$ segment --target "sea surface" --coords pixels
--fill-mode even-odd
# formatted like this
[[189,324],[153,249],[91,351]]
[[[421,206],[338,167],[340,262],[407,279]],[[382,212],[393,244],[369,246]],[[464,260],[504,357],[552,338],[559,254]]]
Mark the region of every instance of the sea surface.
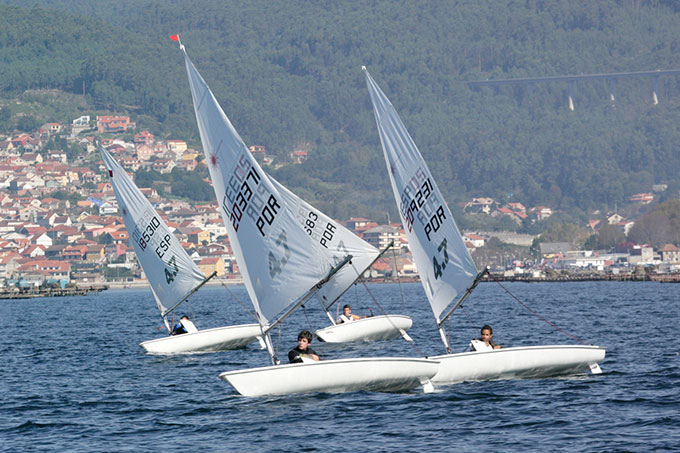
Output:
[[[165,335],[150,289],[118,290],[78,297],[0,301],[2,363],[0,385],[3,409],[0,418],[0,450],[11,452],[271,451],[663,451],[680,449],[680,360],[678,344],[680,285],[645,282],[574,282],[562,283],[482,283],[448,326],[455,351],[463,351],[484,323],[493,325],[495,341],[505,346],[577,343],[521,306],[507,290],[540,315],[576,337],[607,348],[601,375],[582,375],[550,379],[461,383],[441,388],[432,394],[423,394],[422,389],[396,394],[359,392],[340,394],[312,394],[259,398],[241,397],[217,375],[223,371],[269,365],[269,356],[256,345],[241,350],[188,355],[156,356],[144,354],[139,342]],[[356,314],[400,313],[412,316],[414,347],[401,340],[343,345],[311,344],[323,357],[436,355],[444,352],[422,286],[414,283],[358,285],[343,297]],[[188,314],[200,328],[253,322],[250,313],[222,286],[202,288],[178,314]],[[295,345],[298,330],[325,327],[329,320],[312,300],[286,320],[280,336],[281,357]],[[248,300],[243,285],[229,288],[242,304]]]

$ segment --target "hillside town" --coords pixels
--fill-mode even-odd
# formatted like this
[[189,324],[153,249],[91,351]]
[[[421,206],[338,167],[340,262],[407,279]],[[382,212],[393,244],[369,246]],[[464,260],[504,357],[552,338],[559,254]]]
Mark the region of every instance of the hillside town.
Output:
[[[6,291],[45,286],[61,287],[98,284],[121,285],[144,284],[145,277],[128,242],[128,234],[118,212],[116,199],[94,144],[95,137],[101,138],[103,145],[132,176],[138,169],[153,170],[165,175],[177,168],[190,172],[201,165],[200,151],[193,149],[183,140],[158,140],[148,131],[135,132],[136,124],[125,116],[81,116],[68,125],[47,122],[39,130],[0,138],[0,284]],[[563,270],[592,271],[612,275],[632,272],[640,266],[654,268],[656,272],[673,273],[680,267],[680,249],[674,243],[656,250],[644,244],[627,243],[613,250],[601,251],[574,250],[569,243],[538,242],[538,249],[531,253],[528,248],[535,243],[536,236],[506,232],[465,231],[464,239],[479,267],[490,266],[492,271],[503,276],[528,275],[540,279]],[[160,196],[155,188],[141,188],[205,275],[215,273],[225,281],[240,282],[240,274],[216,203],[198,204]],[[379,224],[364,218],[350,218],[341,223],[378,249],[383,249],[393,243],[393,252],[376,262],[365,276],[369,278],[416,277],[416,271],[401,224]],[[524,222],[539,222],[550,217],[554,212],[547,206],[526,207],[518,202],[499,203],[492,199],[479,197],[461,204],[462,212],[496,217],[506,216],[519,226]],[[635,221],[612,212],[605,219],[626,234]],[[250,150],[262,165],[272,165],[274,161],[263,146],[251,146]],[[49,148],[57,138],[80,151],[75,157],[62,150]],[[654,200],[653,193],[641,193],[630,196],[630,203],[646,204]],[[519,247],[522,252],[515,248],[483,253],[489,241]],[[290,154],[292,164],[299,164],[307,158],[307,151],[297,150]],[[593,220],[587,226],[596,232],[602,220]],[[77,194],[78,201],[71,203],[69,195]],[[132,141],[126,141],[116,135],[132,136]]]

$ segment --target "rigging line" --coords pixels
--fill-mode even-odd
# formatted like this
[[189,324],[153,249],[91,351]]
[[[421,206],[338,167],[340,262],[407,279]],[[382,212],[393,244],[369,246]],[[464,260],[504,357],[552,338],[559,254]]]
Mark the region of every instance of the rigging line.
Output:
[[556,325],[551,322],[533,310],[527,305],[524,303],[517,297],[513,294],[504,286],[501,283],[496,277],[491,274],[488,274],[493,278],[495,282],[501,286],[507,293],[519,303],[530,312],[542,320],[555,329],[576,340],[585,345],[589,344],[582,339],[570,333]]
[[402,304],[404,312],[406,313],[406,307],[403,292],[400,281],[399,274],[398,265],[396,257],[396,252],[394,247],[392,247],[393,256],[394,260],[394,268],[396,273],[397,281],[399,287]]
[[[395,330],[401,333],[402,331],[397,327],[369,289],[364,281],[361,281],[368,293],[375,303],[380,309]],[[422,356],[427,358],[427,355],[418,348],[412,340],[410,341],[407,340],[407,343],[411,345],[411,346],[416,352]],[[408,335],[403,332],[409,339]],[[401,336],[404,337],[404,335]]]
[[278,357],[281,343],[282,330],[282,326],[280,323],[278,326],[278,333],[277,344],[275,350],[275,356]]
[[193,323],[196,327],[196,328],[200,330],[198,325],[197,324],[195,315],[193,310],[193,306],[191,304],[189,300],[186,301],[188,302],[186,302],[189,308],[189,310],[191,314],[191,318]]
[[477,324],[471,317],[465,309],[464,305],[459,307],[465,315],[469,322],[471,326],[477,328]]
[[[310,332],[314,332],[314,330],[310,320],[307,314],[306,309],[304,304],[300,306],[302,309],[308,324],[310,328]],[[314,333],[313,334],[316,338],[316,334]]]
[[[478,325],[477,324],[471,317],[463,305],[462,305],[458,308],[460,308],[467,318],[470,325],[476,329],[478,329]],[[450,345],[450,329],[447,329],[447,342],[448,340]],[[469,350],[470,346],[468,344],[468,347],[466,347],[465,351]],[[449,324],[453,321],[449,320]]]
[[232,298],[236,300],[250,315],[256,322],[260,322],[257,319],[257,318],[249,308],[233,293],[225,283],[224,280],[225,280],[223,276],[220,276],[220,282],[223,287],[228,291]]

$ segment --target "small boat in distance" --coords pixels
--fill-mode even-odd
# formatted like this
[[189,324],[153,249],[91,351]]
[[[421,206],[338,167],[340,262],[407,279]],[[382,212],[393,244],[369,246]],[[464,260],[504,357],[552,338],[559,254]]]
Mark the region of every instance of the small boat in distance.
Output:
[[[206,278],[191,259],[163,220],[125,171],[100,143],[97,144],[107,170],[132,246],[149,282],[155,301],[168,332],[173,331],[168,318],[175,310],[214,275]],[[192,328],[193,323],[188,324],[188,333],[145,341],[140,344],[148,353],[161,354],[209,352],[241,348],[260,339],[261,334],[259,324],[251,324],[221,327],[203,330]]]
[[[336,262],[334,252],[325,248],[305,231],[282,195],[256,161],[224,112],[208,86],[195,67],[180,42],[184,57],[196,118],[207,163],[222,216],[269,354],[273,366],[223,372],[219,376],[239,393],[248,396],[279,395],[313,392],[378,391],[405,391],[426,383],[437,371],[439,363],[423,358],[358,358],[316,361],[309,363],[280,365],[270,332],[307,300],[329,283],[353,259],[349,253]],[[179,42],[176,34],[172,39]]]
[[312,240],[333,253],[333,260],[337,265],[346,255],[352,255],[352,260],[336,274],[337,275],[315,294],[331,323],[331,326],[316,330],[315,334],[321,341],[331,343],[341,343],[357,341],[370,341],[395,339],[401,336],[410,342],[410,337],[405,333],[412,325],[411,317],[403,315],[380,315],[361,318],[350,322],[337,322],[329,310],[342,296],[379,258],[391,248],[392,244],[380,251],[328,216],[297,196],[273,178],[269,177],[272,182]]
[[604,359],[605,349],[597,346],[583,345],[561,345],[518,347],[452,354],[443,325],[477,285],[487,270],[478,272],[450,211],[422,156],[391,103],[364,67],[363,67],[393,192],[419,275],[430,305],[447,354],[431,357],[440,362],[439,372],[432,379],[433,385],[473,380],[536,378],[586,372],[601,373],[599,363]]

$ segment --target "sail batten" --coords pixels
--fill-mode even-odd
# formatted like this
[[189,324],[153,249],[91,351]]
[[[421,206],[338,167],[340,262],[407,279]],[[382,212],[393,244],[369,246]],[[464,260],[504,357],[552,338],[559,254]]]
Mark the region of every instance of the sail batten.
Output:
[[462,296],[466,289],[472,285],[478,273],[451,213],[421,154],[391,103],[367,71],[363,68],[372,103],[377,126],[393,192],[412,253],[426,294],[436,319],[453,301]]
[[133,247],[149,283],[161,316],[165,316],[175,308],[193,292],[206,278],[191,259],[167,225],[119,164],[99,143],[98,145],[105,165],[109,173],[111,183],[118,202],[118,206],[130,238],[130,243]]

